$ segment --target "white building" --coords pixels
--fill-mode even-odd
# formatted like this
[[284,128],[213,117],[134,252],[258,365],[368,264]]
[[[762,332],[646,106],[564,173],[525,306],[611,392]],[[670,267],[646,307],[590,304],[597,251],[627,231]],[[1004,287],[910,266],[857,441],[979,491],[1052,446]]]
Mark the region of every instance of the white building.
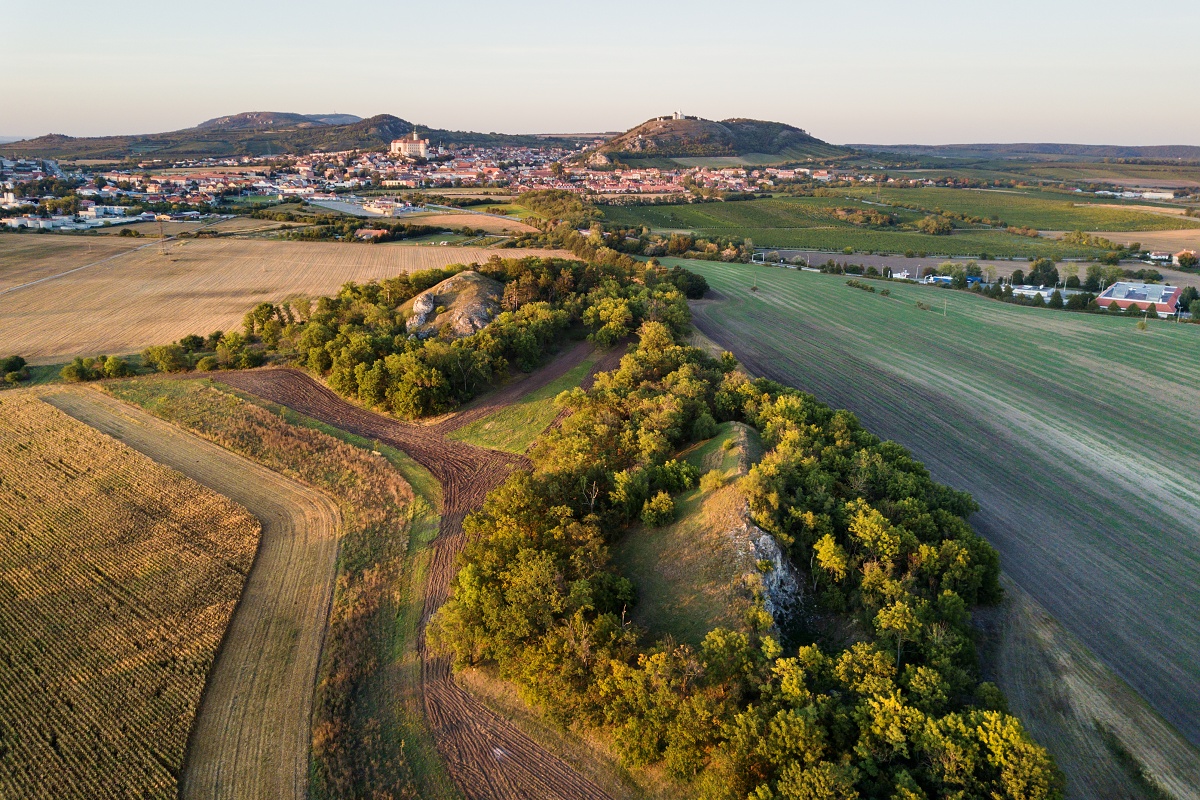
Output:
[[429,140],[420,138],[415,127],[410,136],[402,139],[393,140],[390,145],[390,155],[401,155],[412,158],[427,158],[428,152]]

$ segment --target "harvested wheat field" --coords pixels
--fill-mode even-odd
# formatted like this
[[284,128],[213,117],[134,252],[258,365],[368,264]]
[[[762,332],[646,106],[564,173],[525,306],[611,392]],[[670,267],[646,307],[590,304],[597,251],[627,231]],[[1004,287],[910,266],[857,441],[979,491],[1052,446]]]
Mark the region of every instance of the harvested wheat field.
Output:
[[9,294],[14,287],[118,256],[144,246],[147,242],[123,237],[90,237],[44,234],[0,234],[0,294]]
[[332,593],[340,516],[334,503],[324,495],[182,431],[139,410],[88,389],[51,394],[48,399],[73,416],[246,506],[262,523],[262,542],[212,672],[193,728],[178,791],[182,798],[302,798],[307,795],[311,714],[316,673]]
[[111,797],[176,797],[178,772],[209,671],[253,562],[261,526],[245,509],[60,412],[23,391],[0,398],[0,623],[0,796],[16,798]]
[[469,227],[475,229],[480,229],[490,233],[514,233],[537,232],[537,229],[515,218],[503,218],[491,215],[467,213],[444,213],[440,214],[417,215],[407,218],[414,224],[446,227],[451,228]]
[[[68,360],[74,356],[133,352],[152,344],[167,343],[187,334],[239,328],[244,314],[256,303],[304,295],[332,294],[347,281],[364,282],[407,272],[460,263],[482,262],[495,255],[507,257],[565,255],[560,251],[469,248],[427,248],[352,243],[296,242],[226,238],[167,241],[162,253],[159,241],[99,263],[89,248],[109,243],[106,239],[57,235],[0,238],[5,248],[13,240],[34,243],[17,256],[0,255],[0,282],[23,283],[8,276],[15,272],[29,273],[21,265],[31,258],[40,258],[39,283],[6,291],[0,316],[0,339],[7,352],[19,353],[35,364]],[[54,255],[44,257],[38,247],[53,250]]]

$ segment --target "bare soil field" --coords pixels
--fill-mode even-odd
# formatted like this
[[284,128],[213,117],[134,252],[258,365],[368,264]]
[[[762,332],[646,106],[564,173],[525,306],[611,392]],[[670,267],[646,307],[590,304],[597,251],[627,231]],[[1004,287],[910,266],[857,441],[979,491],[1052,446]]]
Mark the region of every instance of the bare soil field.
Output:
[[314,684],[332,593],[340,516],[335,504],[326,496],[156,419],[149,414],[89,389],[51,394],[49,400],[69,414],[247,507],[262,522],[262,541],[207,684],[191,735],[179,793],[182,798],[303,798],[307,796]]
[[448,658],[433,655],[426,647],[424,629],[433,612],[445,601],[456,566],[456,559],[465,544],[461,525],[467,513],[481,507],[487,492],[501,483],[510,471],[527,463],[523,457],[445,440],[445,435],[471,420],[485,416],[521,394],[535,390],[563,374],[587,355],[588,348],[576,347],[539,372],[502,390],[466,413],[450,416],[426,426],[403,423],[350,404],[300,371],[277,369],[222,373],[217,377],[221,382],[359,436],[402,450],[430,471],[442,485],[443,508],[438,535],[433,543],[419,637],[425,712],[440,753],[458,787],[468,800],[523,800],[527,798],[605,798],[607,793],[463,689],[453,678]]
[[[333,294],[346,281],[362,282],[455,263],[482,262],[495,255],[507,257],[565,255],[560,251],[532,250],[499,251],[466,247],[422,248],[368,244],[273,241],[233,238],[166,241],[165,256],[156,241],[100,262],[95,256],[107,239],[58,235],[0,236],[0,285],[8,285],[0,315],[0,339],[8,352],[21,354],[34,364],[56,363],[80,355],[129,353],[150,345],[173,341],[186,334],[239,328],[244,315],[256,302],[277,301],[296,296]],[[24,249],[13,254],[6,244],[15,241]],[[33,279],[42,281],[22,288],[10,288]],[[22,265],[36,258],[36,272]]]
[[1200,252],[1200,230],[1178,230],[1176,231],[1152,231],[1134,233],[1103,231],[1090,232],[1094,235],[1108,239],[1119,244],[1128,244],[1134,242],[1138,242],[1145,248],[1170,252],[1174,253],[1186,248]]
[[1082,800],[1093,798],[1155,798],[1156,788],[1182,800],[1200,799],[1200,752],[1181,738],[1175,730],[1033,599],[1010,580],[1004,577],[1005,599],[1000,607],[979,609],[975,614],[975,625],[983,633],[981,652],[984,678],[998,684],[1005,691],[1011,712],[1017,714],[1036,740],[1049,745],[1067,778],[1068,798]]
[[243,508],[47,405],[28,392],[13,392],[0,399],[0,624],[0,796],[16,798],[106,797],[176,797],[188,739],[213,662],[252,567],[260,537],[260,524]]

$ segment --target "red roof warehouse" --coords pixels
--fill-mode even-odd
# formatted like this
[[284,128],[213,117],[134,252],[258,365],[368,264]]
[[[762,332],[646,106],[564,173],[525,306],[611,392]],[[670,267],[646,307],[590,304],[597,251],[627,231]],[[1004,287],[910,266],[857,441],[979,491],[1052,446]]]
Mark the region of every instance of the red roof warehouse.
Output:
[[1107,288],[1097,299],[1098,304],[1106,309],[1114,303],[1123,311],[1134,305],[1140,310],[1152,310],[1160,316],[1170,316],[1176,313],[1182,288],[1164,285],[1126,282],[1116,282]]

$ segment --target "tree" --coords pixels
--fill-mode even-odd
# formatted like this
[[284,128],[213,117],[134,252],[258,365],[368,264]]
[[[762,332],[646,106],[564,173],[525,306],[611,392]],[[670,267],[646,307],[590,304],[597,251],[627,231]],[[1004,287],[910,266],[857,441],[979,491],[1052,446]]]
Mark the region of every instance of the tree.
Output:
[[1200,257],[1195,252],[1185,251],[1178,255],[1178,266],[1182,269],[1195,269],[1200,263]]
[[1055,289],[1051,295],[1047,304],[1049,308],[1056,309],[1062,309],[1064,306],[1063,298],[1058,289]]
[[940,215],[929,215],[916,222],[916,227],[921,231],[930,235],[948,235],[953,231],[953,226],[949,219]]
[[1037,286],[1056,286],[1059,280],[1059,273],[1053,262],[1049,259],[1039,258],[1033,264],[1028,275],[1027,279],[1030,284]]

